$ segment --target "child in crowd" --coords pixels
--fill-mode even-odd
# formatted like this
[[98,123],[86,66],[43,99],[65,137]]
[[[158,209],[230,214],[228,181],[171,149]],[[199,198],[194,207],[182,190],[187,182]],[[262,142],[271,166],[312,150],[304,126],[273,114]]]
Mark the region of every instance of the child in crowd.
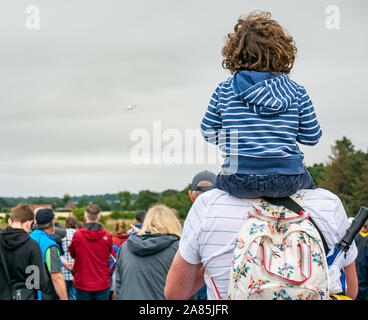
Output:
[[229,33],[222,54],[224,58],[223,67],[231,71],[232,76],[225,81],[219,84],[212,96],[207,110],[201,124],[201,132],[205,139],[219,146],[225,157],[221,172],[217,177],[215,187],[226,191],[235,197],[254,198],[263,196],[274,197],[283,197],[291,195],[300,189],[315,189],[312,177],[303,165],[303,154],[299,149],[297,143],[312,146],[318,143],[322,132],[317,120],[312,102],[304,87],[291,80],[288,75],[293,66],[296,53],[296,47],[292,37],[275,21],[270,18],[271,14],[267,12],[254,12],[243,18],[239,18],[233,33]]

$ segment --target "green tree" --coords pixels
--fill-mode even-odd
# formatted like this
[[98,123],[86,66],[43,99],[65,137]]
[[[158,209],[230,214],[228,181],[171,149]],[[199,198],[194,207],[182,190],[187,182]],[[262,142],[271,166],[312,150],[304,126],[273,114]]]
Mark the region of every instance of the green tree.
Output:
[[314,164],[311,166],[307,167],[307,168],[311,175],[314,181],[316,186],[319,187],[320,182],[323,178],[325,171],[325,167],[323,163],[318,163],[320,164]]
[[34,199],[30,202],[33,204],[49,204],[49,202],[43,197],[39,197]]
[[0,210],[3,210],[4,208],[8,208],[9,206],[8,202],[4,199],[2,198],[0,198]]
[[70,200],[71,200],[71,196],[69,194],[65,194],[63,197],[63,205],[65,206],[66,203]]
[[159,194],[155,192],[153,192],[149,190],[143,190],[139,192],[138,197],[134,204],[135,209],[138,210],[148,210],[149,207],[154,204],[158,202],[159,198]]
[[120,209],[123,205],[124,192],[123,191],[119,191],[117,195],[120,202]]
[[363,206],[368,207],[368,161],[366,161],[361,170],[361,175],[355,179],[355,181],[352,186],[352,191],[353,189],[352,195],[351,202],[350,206],[352,211],[352,215],[353,215],[357,214],[360,208],[360,206]]
[[362,167],[366,155],[360,151],[356,151],[354,146],[348,138],[344,137],[340,140],[337,140],[331,149],[332,153],[325,168],[323,176],[319,183],[320,187],[324,188],[334,193],[341,199],[348,214],[349,215],[354,215],[354,207],[352,203],[353,195],[353,184],[355,183],[355,179],[361,175]]
[[111,206],[110,203],[104,200],[102,200],[100,196],[98,196],[95,201],[94,204],[98,205],[101,209],[103,211],[109,211],[111,210]]
[[173,189],[168,189],[166,190],[161,193],[161,197],[163,198],[166,197],[171,196],[178,193],[178,191]]
[[73,215],[80,221],[84,221],[85,207],[81,207],[83,208],[78,208],[73,210]]
[[77,204],[77,208],[81,208],[86,207],[89,205],[89,201],[85,198],[83,198],[79,200]]
[[181,218],[185,218],[192,204],[192,203],[188,195],[181,192],[167,197],[161,198],[160,203],[164,204],[171,208],[177,209],[179,211]]
[[123,198],[122,209],[125,210],[129,210],[131,206],[131,202],[132,194],[128,191],[124,191],[123,194]]
[[65,205],[63,200],[61,199],[58,199],[54,200],[52,204],[54,209],[61,208],[65,207],[63,206]]

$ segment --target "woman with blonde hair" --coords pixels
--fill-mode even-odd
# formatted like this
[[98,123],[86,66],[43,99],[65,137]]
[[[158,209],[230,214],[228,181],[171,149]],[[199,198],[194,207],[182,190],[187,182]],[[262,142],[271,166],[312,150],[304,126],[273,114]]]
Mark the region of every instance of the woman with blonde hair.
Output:
[[165,300],[164,289],[167,274],[173,259],[178,249],[179,241],[181,236],[182,226],[171,209],[164,205],[155,205],[148,210],[141,230],[138,235],[130,237],[121,247],[118,253],[116,267],[116,275],[115,300]]

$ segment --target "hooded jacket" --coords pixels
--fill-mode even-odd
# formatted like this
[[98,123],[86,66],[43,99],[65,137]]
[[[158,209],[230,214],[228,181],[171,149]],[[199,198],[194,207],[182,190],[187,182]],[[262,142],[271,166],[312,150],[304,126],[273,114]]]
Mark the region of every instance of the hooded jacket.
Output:
[[99,291],[108,289],[110,286],[110,272],[109,263],[110,253],[115,258],[116,254],[112,248],[112,239],[111,234],[104,230],[101,224],[97,223],[86,223],[83,228],[76,231],[69,247],[69,251],[72,258],[74,258],[74,286],[80,290],[87,291]]
[[179,237],[171,234],[147,234],[130,237],[120,248],[118,253],[115,274],[116,279],[115,290],[115,296],[117,300],[165,300],[164,290],[167,274],[178,249]]
[[296,142],[306,145],[315,145],[320,139],[322,132],[317,120],[312,102],[304,87],[293,81],[284,73],[273,74],[269,73],[243,70],[237,72],[224,82],[220,83],[213,94],[201,124],[201,132],[205,139],[210,142],[218,145],[226,158],[223,166],[229,173],[252,174],[300,174],[305,172],[302,162],[304,157]]
[[[37,242],[31,239],[25,230],[8,227],[0,233],[0,249],[4,257],[7,267],[12,286],[22,287],[26,287],[26,281],[35,271],[31,272],[26,268],[29,266],[34,266],[38,267],[40,280],[39,284],[42,292],[50,293],[50,286],[49,279],[43,260],[40,248]],[[11,299],[5,296],[7,291],[5,287],[8,286],[3,267],[1,264],[0,281],[0,299]],[[35,291],[35,297],[36,295],[36,289]]]
[[128,234],[117,234],[112,236],[113,245],[116,245],[119,249],[121,245],[128,240],[129,236]]

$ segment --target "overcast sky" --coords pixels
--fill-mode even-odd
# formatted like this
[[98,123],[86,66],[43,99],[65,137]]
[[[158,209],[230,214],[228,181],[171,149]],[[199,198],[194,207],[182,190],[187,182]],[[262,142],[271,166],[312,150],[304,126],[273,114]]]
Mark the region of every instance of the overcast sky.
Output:
[[[255,9],[268,10],[294,36],[298,49],[297,59],[290,77],[305,86],[313,101],[324,135],[317,147],[302,148],[307,165],[326,161],[334,141],[346,134],[359,149],[368,150],[367,125],[368,109],[366,98],[368,8],[368,1],[305,1],[271,0],[267,1],[221,0],[149,0],[131,1],[119,0],[89,1],[39,0],[27,1],[2,0],[0,15],[1,52],[0,93],[0,196],[61,196],[67,192],[73,195],[107,193],[128,190],[135,192],[144,189],[162,191],[169,188],[182,189],[189,183],[196,172],[207,167],[217,173],[220,165],[192,164],[171,165],[157,164],[137,165],[131,162],[130,153],[136,143],[130,139],[131,133],[141,128],[153,133],[153,121],[161,121],[162,130],[177,129],[184,134],[185,129],[198,129],[210,97],[217,84],[228,77],[229,73],[221,68],[221,52],[226,34],[232,31],[238,17]],[[24,10],[31,4],[37,5],[40,11],[40,30],[28,30],[24,22],[28,16]],[[331,30],[324,25],[329,15],[326,11],[327,5],[337,5],[340,11],[340,28]],[[138,105],[132,111],[125,111],[129,105]]]

